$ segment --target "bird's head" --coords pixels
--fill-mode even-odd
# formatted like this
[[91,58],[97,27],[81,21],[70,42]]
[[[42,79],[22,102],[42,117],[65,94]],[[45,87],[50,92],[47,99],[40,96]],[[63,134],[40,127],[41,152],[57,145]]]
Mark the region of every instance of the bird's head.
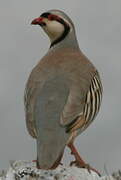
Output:
[[41,16],[35,19],[30,23],[33,25],[37,25],[41,26],[46,33],[49,37],[51,42],[51,46],[54,46],[52,45],[56,44],[64,39],[65,39],[66,36],[68,36],[69,32],[73,30],[74,30],[74,26],[71,20],[64,12],[57,10],[52,10],[48,11],[40,15]]

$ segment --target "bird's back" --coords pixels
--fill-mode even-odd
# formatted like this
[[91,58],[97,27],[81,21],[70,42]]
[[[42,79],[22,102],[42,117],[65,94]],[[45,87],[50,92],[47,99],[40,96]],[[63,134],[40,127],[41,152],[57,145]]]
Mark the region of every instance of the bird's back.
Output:
[[57,159],[59,154],[63,152],[64,148],[67,143],[69,139],[71,134],[67,132],[65,126],[69,124],[69,130],[71,125],[73,125],[73,121],[78,115],[82,114],[85,104],[85,100],[87,93],[89,90],[92,79],[96,71],[95,67],[92,64],[80,51],[72,49],[65,49],[63,54],[63,48],[62,50],[52,51],[47,54],[38,64],[33,70],[31,74],[27,84],[28,96],[27,100],[29,105],[26,109],[26,117],[28,129],[31,135],[37,138],[37,149],[39,166],[45,169],[50,168]]
[[69,93],[69,89],[65,83],[65,81],[62,76],[58,76],[48,79],[45,83],[43,87],[38,94],[38,97],[35,104],[35,120],[37,128],[37,141],[38,145],[37,148],[38,156],[39,166],[46,169],[52,166],[57,159],[59,153],[60,155],[63,151],[69,136],[65,131],[65,128],[62,128],[60,124],[60,117],[66,102]]

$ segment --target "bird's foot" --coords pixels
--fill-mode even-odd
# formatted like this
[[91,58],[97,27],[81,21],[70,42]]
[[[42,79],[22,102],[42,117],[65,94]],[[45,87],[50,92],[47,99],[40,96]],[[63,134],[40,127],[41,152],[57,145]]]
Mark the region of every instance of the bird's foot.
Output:
[[71,165],[75,164],[76,166],[82,168],[86,168],[90,173],[91,171],[91,170],[95,172],[100,176],[102,175],[95,169],[93,168],[88,164],[86,163],[85,162],[81,157],[73,144],[74,143],[70,143],[69,145],[68,143],[68,146],[71,150],[71,154],[74,155],[75,159],[75,161],[71,162],[71,164],[69,165]]
[[102,175],[95,169],[88,164],[80,162],[81,161],[75,161],[77,160],[73,161],[70,163],[70,166],[74,165],[78,167],[79,168],[83,168],[87,169],[90,174],[91,172],[91,170],[95,172],[100,176]]
[[84,168],[88,170],[89,173],[91,173],[90,169],[91,171],[91,169],[89,164],[81,164],[79,161],[78,163],[75,159],[75,161],[72,161],[70,164],[70,166],[73,166],[74,165],[80,168]]
[[64,164],[60,162],[59,164],[62,165]]

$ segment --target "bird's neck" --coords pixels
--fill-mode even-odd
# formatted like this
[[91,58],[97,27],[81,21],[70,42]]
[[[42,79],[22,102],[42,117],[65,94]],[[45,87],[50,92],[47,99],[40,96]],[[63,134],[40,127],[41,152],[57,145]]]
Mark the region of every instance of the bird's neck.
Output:
[[65,38],[61,40],[52,46],[50,47],[49,51],[61,48],[68,48],[66,47],[70,48],[79,49],[79,47],[75,32],[76,31],[70,31]]

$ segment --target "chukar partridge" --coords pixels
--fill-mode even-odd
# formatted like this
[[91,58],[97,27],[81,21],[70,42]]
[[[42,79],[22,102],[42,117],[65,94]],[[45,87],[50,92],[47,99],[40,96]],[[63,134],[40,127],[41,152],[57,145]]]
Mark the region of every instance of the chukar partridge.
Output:
[[34,68],[31,73],[28,80],[25,91],[25,100],[26,122],[29,133],[33,138],[36,138],[37,144],[37,167],[44,169],[52,169],[56,168],[59,164],[61,160],[62,156],[64,152],[64,149],[67,145],[71,150],[73,155],[75,156],[76,164],[81,167],[85,167],[86,165],[79,155],[73,143],[74,139],[83,131],[89,126],[96,116],[99,110],[101,102],[102,96],[102,86],[99,74],[97,70],[94,66],[88,59],[81,51],[79,47],[78,42],[76,37],[74,25],[70,18],[63,12],[58,10],[50,10],[50,11],[43,13],[40,17],[33,20],[31,24],[41,26],[45,33],[49,36],[51,44],[49,49],[47,53],[39,62]]

